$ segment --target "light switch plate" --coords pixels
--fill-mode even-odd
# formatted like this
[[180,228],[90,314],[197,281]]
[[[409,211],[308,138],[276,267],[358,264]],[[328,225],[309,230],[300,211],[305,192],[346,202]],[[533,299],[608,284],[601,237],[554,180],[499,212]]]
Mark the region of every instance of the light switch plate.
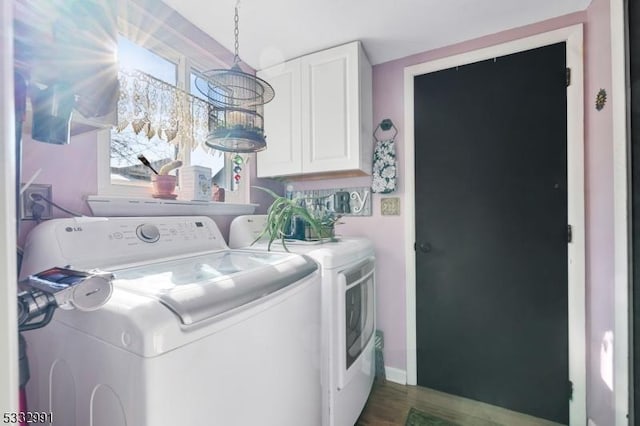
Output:
[[400,215],[400,197],[388,197],[386,198],[381,198],[381,215]]

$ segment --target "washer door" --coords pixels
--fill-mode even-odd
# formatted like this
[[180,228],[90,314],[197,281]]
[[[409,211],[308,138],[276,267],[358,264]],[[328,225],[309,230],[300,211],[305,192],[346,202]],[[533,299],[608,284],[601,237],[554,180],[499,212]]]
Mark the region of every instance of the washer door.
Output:
[[292,254],[235,250],[222,250],[201,255],[165,261],[114,271],[115,278],[114,288],[154,298],[177,315],[183,324],[188,325],[237,309],[289,286],[299,284],[303,278],[317,270],[317,264],[307,256]]
[[375,325],[375,277],[374,273],[375,265],[373,258],[338,274],[338,278],[340,285],[341,310],[344,315],[339,325],[341,337],[338,348],[340,352],[341,366],[339,370],[338,388],[342,389],[347,385],[353,375],[357,373],[359,360],[373,337]]

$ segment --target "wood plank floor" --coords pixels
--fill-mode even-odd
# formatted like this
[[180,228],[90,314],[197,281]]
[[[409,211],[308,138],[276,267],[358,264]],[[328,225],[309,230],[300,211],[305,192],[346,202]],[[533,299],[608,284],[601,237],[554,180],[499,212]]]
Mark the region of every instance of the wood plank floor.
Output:
[[458,424],[462,426],[560,426],[559,424],[468,399],[450,395],[430,389],[413,386],[406,386],[387,381],[376,381],[365,408],[356,425],[361,426],[377,425],[381,426],[404,425],[410,408],[414,407],[419,410]]

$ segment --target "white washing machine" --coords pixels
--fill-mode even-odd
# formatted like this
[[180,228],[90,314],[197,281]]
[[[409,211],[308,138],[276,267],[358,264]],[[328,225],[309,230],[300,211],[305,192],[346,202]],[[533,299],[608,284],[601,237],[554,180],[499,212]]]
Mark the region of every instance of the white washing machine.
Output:
[[21,274],[25,277],[53,266],[69,266],[75,269],[101,269],[115,273],[112,296],[105,306],[93,312],[57,310],[51,323],[42,329],[25,332],[32,378],[27,387],[28,411],[52,412],[54,426],[108,426],[251,425],[292,426],[321,424],[320,313],[317,301],[320,296],[320,275],[315,261],[301,255],[228,249],[215,223],[207,217],[156,217],[152,218],[86,218],[50,220],[39,225],[28,235]]
[[[320,266],[322,277],[321,315],[322,319],[322,388],[323,400],[322,417],[324,426],[351,426],[355,424],[369,396],[375,375],[375,352],[374,341],[375,319],[375,257],[372,243],[366,238],[343,237],[334,242],[305,242],[293,240],[286,243],[289,252],[307,255],[317,261]],[[251,245],[263,229],[266,221],[266,215],[244,215],[234,219],[230,225],[229,246],[233,248],[246,248],[266,252],[268,243],[262,241]],[[272,251],[284,252],[279,241],[272,244]]]

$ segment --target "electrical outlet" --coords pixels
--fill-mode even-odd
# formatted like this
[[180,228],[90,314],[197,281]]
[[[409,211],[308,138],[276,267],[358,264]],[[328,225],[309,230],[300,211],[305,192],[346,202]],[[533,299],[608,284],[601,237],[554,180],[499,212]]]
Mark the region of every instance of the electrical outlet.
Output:
[[32,199],[32,194],[38,194],[47,199],[52,201],[52,185],[46,184],[32,184],[22,193],[20,205],[21,220],[35,220],[33,209],[35,205],[40,205],[35,207],[41,211],[40,218],[41,220],[50,219],[53,217],[52,212],[52,206],[46,202],[41,200],[37,201]]

